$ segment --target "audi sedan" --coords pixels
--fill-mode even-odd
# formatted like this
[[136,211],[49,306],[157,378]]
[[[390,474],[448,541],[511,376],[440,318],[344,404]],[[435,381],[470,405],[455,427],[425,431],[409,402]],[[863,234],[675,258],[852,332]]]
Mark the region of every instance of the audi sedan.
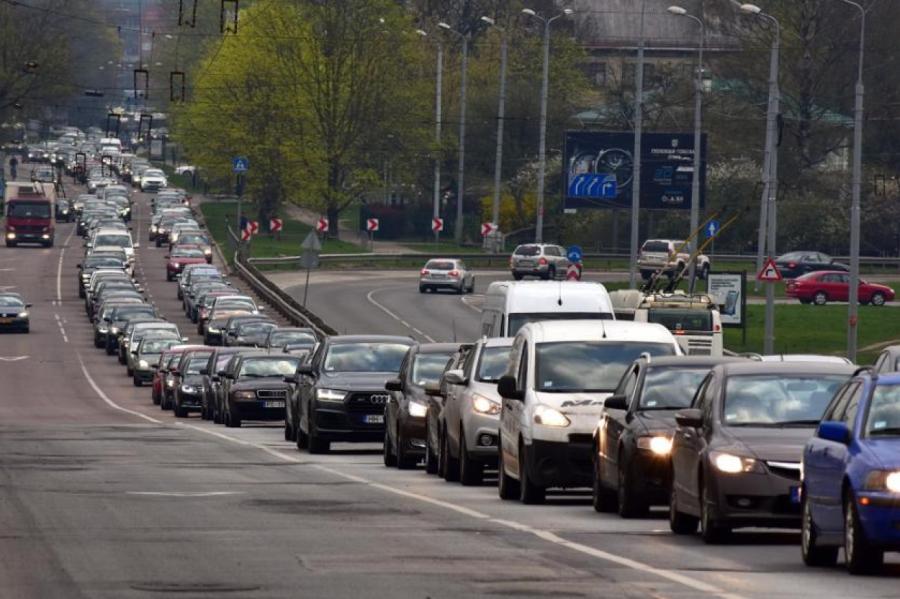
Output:
[[474,292],[475,286],[474,274],[461,259],[432,259],[427,262],[420,272],[419,285],[419,292],[424,293],[430,291],[436,291],[440,289],[448,289],[460,294]]
[[291,376],[296,372],[300,359],[296,357],[284,355],[252,354],[238,354],[231,360],[227,374],[227,389],[223,404],[223,422],[228,427],[241,427],[243,420],[283,420],[290,387],[284,379]]
[[30,327],[30,318],[28,310],[32,305],[25,302],[19,297],[12,295],[4,295],[0,297],[0,330],[8,330],[29,333]]

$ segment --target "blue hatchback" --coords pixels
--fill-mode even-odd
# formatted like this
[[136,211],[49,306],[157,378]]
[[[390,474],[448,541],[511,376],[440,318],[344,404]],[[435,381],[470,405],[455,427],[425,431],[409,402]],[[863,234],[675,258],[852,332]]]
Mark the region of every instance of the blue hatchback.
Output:
[[862,368],[837,392],[826,410],[815,435],[805,446],[802,464],[802,551],[804,562],[811,566],[827,566],[836,563],[839,546],[843,546],[848,569],[853,574],[869,573],[882,567],[885,551],[900,551],[900,374],[877,375]]

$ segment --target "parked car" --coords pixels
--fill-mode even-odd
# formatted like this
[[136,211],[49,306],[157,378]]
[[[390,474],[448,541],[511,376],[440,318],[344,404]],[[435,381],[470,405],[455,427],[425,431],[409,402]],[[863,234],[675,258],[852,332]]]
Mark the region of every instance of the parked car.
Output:
[[414,467],[419,460],[424,457],[425,437],[425,418],[427,410],[427,403],[425,399],[425,386],[430,383],[437,383],[440,378],[446,364],[459,345],[450,343],[432,343],[411,346],[401,364],[398,377],[386,381],[385,388],[388,392],[388,400],[384,409],[385,428],[383,453],[385,465],[406,469]]
[[516,247],[510,259],[510,267],[512,275],[515,280],[521,280],[526,276],[538,277],[546,280],[564,276],[569,263],[566,250],[562,246],[550,244],[526,244]]
[[[658,239],[647,239],[640,248],[637,262],[637,266],[644,280],[649,280],[656,272],[673,277],[687,266],[691,258],[691,254],[686,251],[687,245],[684,240]],[[694,259],[697,276],[702,279],[706,279],[711,267],[709,257],[699,253]]]
[[843,546],[848,570],[853,574],[873,573],[883,565],[885,551],[900,551],[900,530],[897,525],[897,506],[900,495],[900,374],[881,375],[862,370],[839,390],[826,411],[814,437],[807,441],[803,453],[801,552],[805,563],[811,566],[835,565],[839,547]]
[[[806,274],[787,282],[786,289],[786,295],[797,299],[804,304],[824,305],[829,301],[849,301],[849,292],[850,276],[847,272],[835,271],[818,271]],[[881,306],[887,302],[895,300],[895,291],[891,287],[859,280],[858,297],[860,303]]]
[[849,266],[835,261],[831,256],[821,252],[813,251],[792,251],[776,258],[775,263],[783,278],[792,279],[811,272],[824,271],[849,272]]
[[475,286],[474,274],[461,259],[443,258],[439,259],[432,259],[427,262],[420,272],[419,283],[419,292],[424,293],[430,291],[436,291],[440,289],[450,289],[459,294],[474,292]]
[[690,408],[675,414],[677,426],[672,443],[672,481],[670,503],[670,528],[677,534],[694,534],[699,521],[702,539],[709,543],[722,542],[736,527],[779,527],[796,528],[800,526],[800,504],[801,458],[805,442],[813,433],[835,392],[853,373],[855,368],[851,365],[803,362],[770,363],[752,361],[721,364],[712,369],[696,392]]

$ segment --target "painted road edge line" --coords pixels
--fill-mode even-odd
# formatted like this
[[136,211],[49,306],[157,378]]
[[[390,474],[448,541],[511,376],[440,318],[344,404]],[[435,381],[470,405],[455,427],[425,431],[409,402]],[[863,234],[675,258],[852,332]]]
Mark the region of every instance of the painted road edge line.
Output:
[[97,384],[90,374],[83,361],[80,353],[76,352],[83,375],[98,396],[109,406],[114,409],[143,419],[156,424],[164,424],[161,420],[156,419],[145,414],[125,408],[117,404],[110,399]]
[[[366,297],[369,302],[377,307],[407,328],[414,332],[419,331],[386,307],[373,298],[373,294],[378,292],[396,288],[394,286],[389,288],[381,288],[372,290],[367,293]],[[432,343],[436,343],[436,340],[427,334],[420,333],[423,338]]]

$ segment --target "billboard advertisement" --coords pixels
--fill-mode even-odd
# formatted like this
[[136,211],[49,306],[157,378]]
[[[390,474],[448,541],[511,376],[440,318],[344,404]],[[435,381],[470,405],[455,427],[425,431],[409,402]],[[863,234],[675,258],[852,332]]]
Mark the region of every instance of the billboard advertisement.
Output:
[[707,283],[707,293],[719,307],[722,324],[729,327],[742,327],[745,322],[746,300],[746,273],[740,272],[723,272],[719,273],[709,273]]
[[[634,171],[634,133],[629,132],[570,131],[566,133],[563,180],[565,187],[564,209],[618,208],[630,209]],[[677,133],[644,133],[642,137],[641,160],[641,190],[640,207],[647,209],[690,209],[692,200],[693,154],[693,134]],[[701,138],[700,208],[704,205],[706,174],[706,135]]]

